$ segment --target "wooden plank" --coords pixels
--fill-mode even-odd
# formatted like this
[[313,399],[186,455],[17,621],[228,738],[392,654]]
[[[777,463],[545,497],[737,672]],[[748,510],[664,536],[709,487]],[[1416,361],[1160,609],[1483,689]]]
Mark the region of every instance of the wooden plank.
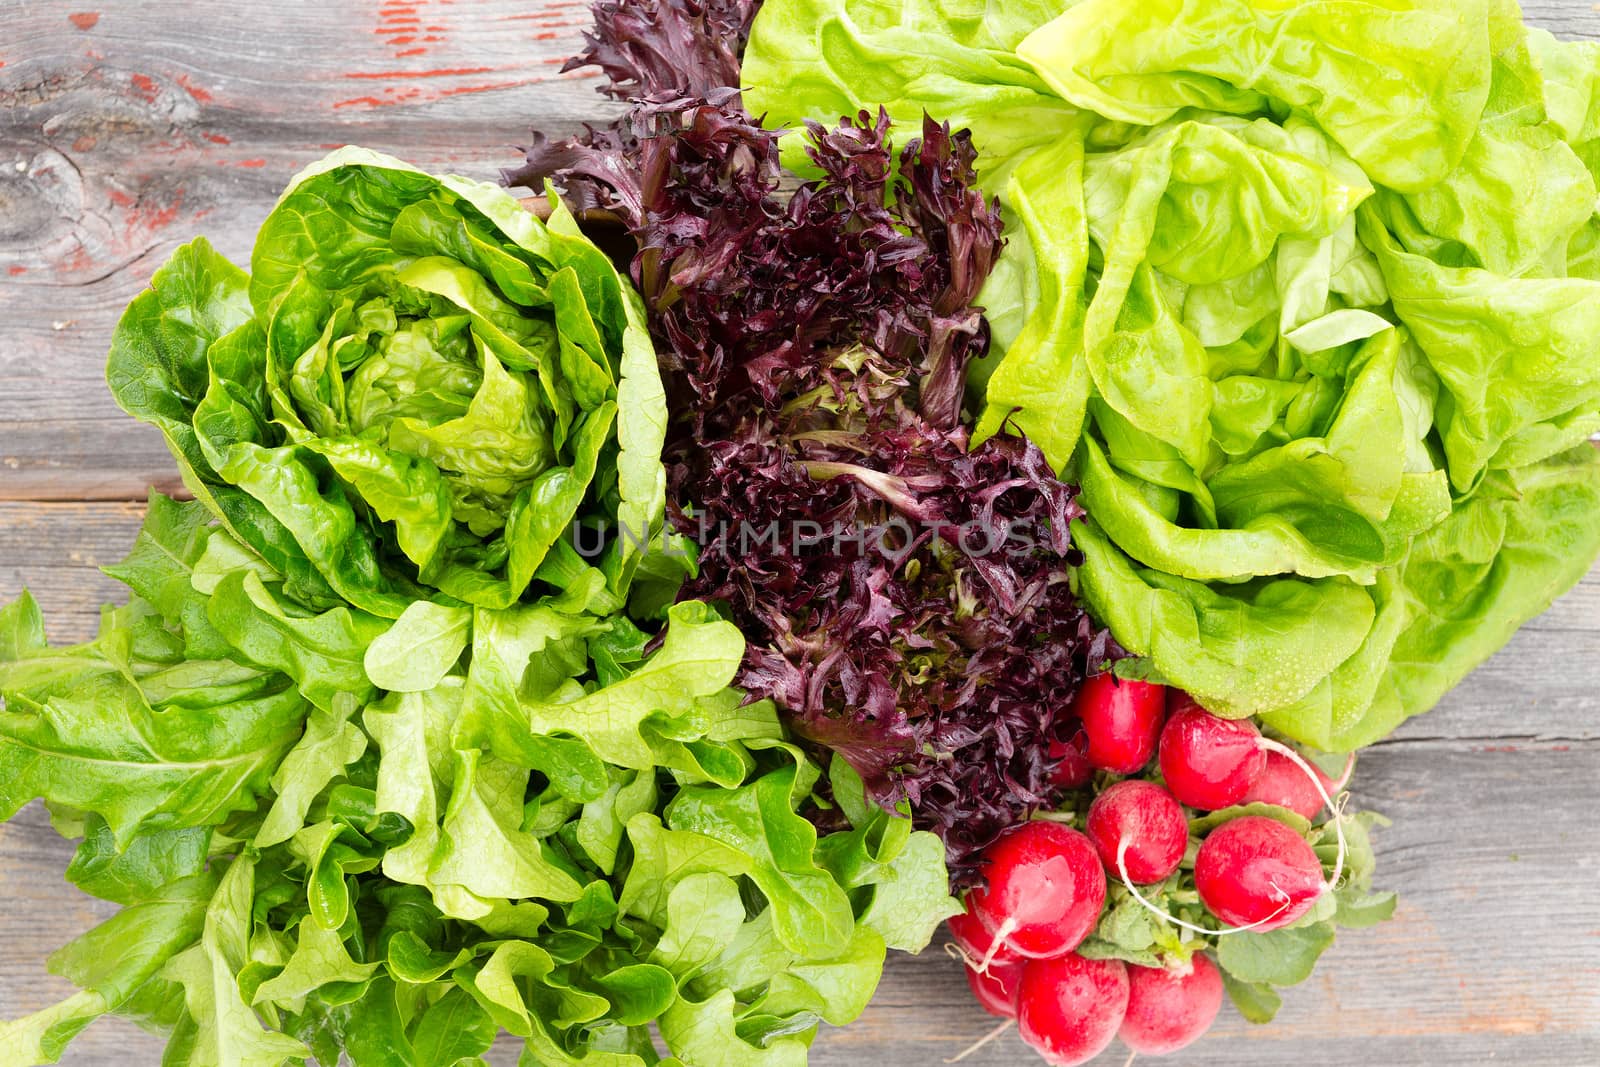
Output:
[[1543,28],[1564,37],[1579,39],[1600,39],[1600,6],[1592,0],[1523,0],[1521,5],[1524,19],[1528,24]]
[[[90,13],[54,3],[15,6],[0,17],[0,143],[13,148],[23,169],[0,162],[0,499],[141,499],[148,483],[172,484],[172,466],[157,436],[116,412],[100,380],[105,348],[117,315],[173,246],[203,230],[237,260],[287,176],[331,146],[353,140],[385,147],[422,165],[485,177],[516,158],[509,148],[532,122],[558,132],[602,112],[587,83],[550,77],[583,23],[582,0],[400,0],[239,6],[214,0],[125,2]],[[1598,860],[1587,833],[1600,780],[1591,665],[1600,660],[1600,577],[1593,576],[1431,713],[1364,758],[1356,785],[1367,802],[1398,819],[1380,841],[1382,882],[1407,896],[1399,920],[1383,929],[1346,936],[1270,1029],[1248,1029],[1232,1014],[1182,1063],[1220,1066],[1358,1060],[1397,1067],[1499,1060],[1538,1067],[1595,1062],[1600,1049],[1600,970],[1593,965],[1600,915],[1588,892]],[[135,505],[0,505],[0,601],[30,583],[49,611],[55,640],[81,640],[93,630],[97,602],[120,594],[94,567],[124,554],[142,510]],[[62,887],[59,876],[69,854],[36,807],[0,831],[0,890],[13,902],[0,921],[0,1019],[41,1006],[69,990],[43,973],[46,953],[109,912]],[[949,1056],[988,1028],[950,962],[932,954],[892,960],[881,994],[858,1025],[819,1040],[815,1064],[927,1064]],[[125,1025],[100,1024],[62,1062],[85,1067],[158,1063],[160,1042]],[[1529,20],[1570,36],[1600,38],[1600,16],[1588,0],[1537,0],[1524,6]],[[969,1063],[1034,1063],[1013,1036]]]

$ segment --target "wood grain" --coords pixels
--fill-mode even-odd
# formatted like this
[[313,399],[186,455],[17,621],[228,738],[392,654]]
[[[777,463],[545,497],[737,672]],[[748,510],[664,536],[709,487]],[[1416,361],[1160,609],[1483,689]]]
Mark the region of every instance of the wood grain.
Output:
[[[360,141],[428,166],[488,178],[518,158],[514,147],[533,123],[557,133],[606,114],[590,80],[556,73],[586,20],[583,0],[306,0],[250,5],[214,0],[82,0],[82,4],[0,2],[0,602],[29,586],[45,607],[54,641],[78,641],[92,635],[100,603],[122,595],[96,568],[124,555],[142,516],[147,487],[175,485],[173,466],[157,434],[118,413],[102,382],[104,354],[118,314],[175,246],[204,231],[225,254],[243,262],[256,227],[293,171],[337,145]],[[1592,894],[1600,858],[1591,827],[1600,796],[1600,572],[1595,573],[1443,703],[1364,756],[1355,781],[1359,801],[1396,819],[1379,840],[1381,883],[1404,894],[1396,922],[1344,937],[1270,1028],[1250,1028],[1230,1011],[1203,1043],[1168,1061],[1182,1067],[1277,1067],[1296,1062],[1408,1067],[1495,1062],[1544,1067],[1600,1063],[1600,899]],[[0,1019],[36,1009],[70,991],[44,971],[47,953],[110,913],[60,881],[70,851],[35,805],[0,831]],[[949,960],[931,953],[891,959],[880,994],[860,1023],[819,1038],[813,1064],[921,1067],[952,1055],[990,1028]],[[62,1060],[72,1067],[154,1067],[161,1042],[121,1023],[98,1023]],[[1600,12],[1590,0],[1534,0],[1523,6],[1529,20],[1570,36],[1600,39]],[[1010,1035],[967,1061],[985,1067],[1038,1062]],[[1115,1067],[1126,1057],[1109,1052],[1098,1064]]]

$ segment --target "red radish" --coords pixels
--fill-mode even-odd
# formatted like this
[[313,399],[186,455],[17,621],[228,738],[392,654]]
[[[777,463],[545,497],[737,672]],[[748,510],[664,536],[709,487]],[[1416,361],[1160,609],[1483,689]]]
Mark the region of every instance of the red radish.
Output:
[[1099,795],[1088,810],[1086,831],[1109,873],[1119,875],[1119,850],[1129,877],[1134,883],[1144,885],[1162,881],[1176,871],[1184,856],[1189,838],[1188,823],[1181,805],[1168,791],[1153,783],[1138,778],[1115,783]]
[[1139,1054],[1159,1056],[1178,1051],[1193,1043],[1211,1027],[1220,1010],[1224,994],[1224,986],[1219,970],[1207,956],[1196,954],[1187,973],[1129,965],[1129,1002],[1119,1035],[1129,1049]]
[[[1240,803],[1262,803],[1283,807],[1308,819],[1315,819],[1324,805],[1316,786],[1289,758],[1277,752],[1267,751],[1265,766]],[[1331,793],[1336,791],[1335,783],[1312,765],[1324,788]]]
[[[1032,820],[1008,832],[987,848],[983,873],[988,884],[969,895],[968,908],[994,935],[993,956],[1003,947],[1031,959],[1050,958],[1074,950],[1095,927],[1106,899],[1106,876],[1093,845],[1085,835],[1059,823]],[[979,963],[979,969],[985,969],[988,959]]]
[[1092,779],[1095,768],[1088,757],[1089,739],[1084,729],[1079,725],[1070,741],[1051,740],[1046,753],[1050,759],[1058,761],[1056,768],[1051,776],[1052,783],[1063,790],[1079,789],[1087,786]]
[[964,960],[974,966],[986,959],[992,959],[992,965],[1020,962],[1022,958],[1013,953],[1007,946],[994,947],[994,934],[970,911],[952,917],[946,922],[949,932],[962,953]]
[[1322,792],[1296,762],[1280,751],[1268,749],[1263,771],[1257,778],[1241,803],[1266,803],[1286,808],[1311,820],[1315,820],[1324,807],[1323,791],[1332,796],[1341,791],[1348,780],[1354,757],[1347,762],[1345,775],[1339,780],[1331,779],[1314,764],[1304,761],[1321,784]]
[[1265,765],[1266,755],[1258,729],[1249,720],[1228,720],[1215,716],[1191,703],[1170,716],[1161,734],[1159,764],[1168,789],[1183,804],[1206,811],[1221,810],[1241,803]]
[[1195,866],[1196,886],[1203,905],[1219,920],[1232,926],[1267,931],[1286,927],[1308,912],[1325,888],[1320,861],[1306,840],[1283,823],[1262,816],[1247,816],[1231,820],[1211,832],[1201,844]]
[[1018,996],[1020,1036],[1050,1064],[1065,1067],[1087,1063],[1110,1045],[1123,1021],[1129,1000],[1129,981],[1126,965],[1117,960],[1088,960],[1074,953],[1056,959],[1030,962],[1024,969]]
[[991,964],[987,972],[980,972],[971,966],[964,967],[968,982],[977,1001],[990,1014],[1001,1018],[1014,1019],[1017,1015],[1018,992],[1024,966],[1023,962],[996,962]]
[[1092,765],[1098,769],[1121,775],[1133,774],[1142,769],[1155,753],[1165,717],[1166,687],[1138,681],[1119,679],[1108,672],[1088,678],[1079,693],[1075,706],[1089,740],[1087,755]]

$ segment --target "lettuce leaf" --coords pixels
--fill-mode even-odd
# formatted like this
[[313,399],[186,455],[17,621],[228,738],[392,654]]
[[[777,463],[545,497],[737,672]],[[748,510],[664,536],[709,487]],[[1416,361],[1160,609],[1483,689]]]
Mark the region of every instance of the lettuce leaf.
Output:
[[81,990],[55,1006],[0,1026],[0,1062],[55,1063],[75,1035],[104,1014],[125,1016],[168,1036],[167,1061],[209,1067],[317,1062],[450,1065],[485,1052],[503,1028],[523,1041],[529,1062],[645,1066],[661,1062],[649,1039],[653,1023],[682,1063],[803,1063],[816,1027],[855,1019],[875,991],[888,946],[918,952],[954,910],[939,840],[867,801],[861,782],[836,767],[832,793],[855,822],[823,836],[805,815],[822,772],[784,739],[774,708],[727,687],[745,652],[739,631],[700,602],[673,605],[659,634],[622,615],[587,614],[589,576],[578,579],[583,594],[498,610],[416,601],[393,624],[345,605],[317,610],[290,597],[288,580],[216,522],[207,504],[155,498],[132,554],[111,571],[151,597],[107,612],[99,638],[79,648],[50,649],[32,597],[0,607],[0,815],[40,797],[82,841],[67,875],[80,888],[124,907],[55,955],[50,966]]
[[545,225],[498,187],[424,173],[388,156],[348,147],[297,175],[261,228],[249,275],[223,260],[202,240],[181,249],[126,312],[114,337],[107,378],[122,407],[163,430],[190,488],[241,542],[283,577],[288,594],[309,606],[345,606],[384,619],[398,618],[418,597],[433,594],[500,610],[525,597],[549,554],[576,520],[603,520],[614,531],[602,569],[614,596],[624,596],[639,556],[661,525],[665,502],[665,397],[638,296],[559,204]]

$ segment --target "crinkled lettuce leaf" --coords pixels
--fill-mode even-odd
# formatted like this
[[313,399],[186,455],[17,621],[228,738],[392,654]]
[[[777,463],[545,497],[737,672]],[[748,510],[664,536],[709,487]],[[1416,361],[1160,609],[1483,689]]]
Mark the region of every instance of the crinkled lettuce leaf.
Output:
[[396,619],[419,597],[437,592],[468,604],[500,609],[552,590],[535,576],[576,520],[602,520],[613,533],[600,568],[616,597],[624,596],[639,556],[660,529],[666,490],[660,455],[666,424],[665,396],[638,296],[560,204],[546,225],[500,188],[457,178],[431,176],[392,158],[349,147],[296,176],[259,231],[249,275],[226,262],[202,240],[180,249],[125,314],[113,340],[107,379],[123,408],[163,430],[192,491],[308,605],[348,606],[376,617]]
[[[660,633],[655,620],[590,614],[595,574],[575,570],[578,593],[497,610],[418,600],[392,623],[346,605],[316,608],[293,599],[289,581],[198,502],[154,498],[134,552],[110,571],[141,592],[129,606],[107,611],[99,638],[79,648],[51,648],[31,596],[0,608],[0,815],[42,797],[65,831],[84,835],[66,875],[78,887],[123,909],[54,955],[50,967],[80,989],[58,1005],[0,1026],[0,1063],[56,1063],[73,1037],[102,1015],[117,1014],[168,1036],[167,1061],[209,1067],[317,1062],[450,1065],[482,1055],[503,1029],[524,1042],[526,1061],[644,1067],[661,1062],[802,1065],[817,1027],[855,1019],[875,991],[888,947],[918,952],[953,911],[940,842],[866,800],[860,781],[836,766],[831,791],[852,826],[821,836],[806,814],[822,772],[785,739],[774,708],[727,687],[745,650],[739,631],[702,603],[674,604]],[[662,1061],[650,1039],[654,1024],[677,1059]]]

